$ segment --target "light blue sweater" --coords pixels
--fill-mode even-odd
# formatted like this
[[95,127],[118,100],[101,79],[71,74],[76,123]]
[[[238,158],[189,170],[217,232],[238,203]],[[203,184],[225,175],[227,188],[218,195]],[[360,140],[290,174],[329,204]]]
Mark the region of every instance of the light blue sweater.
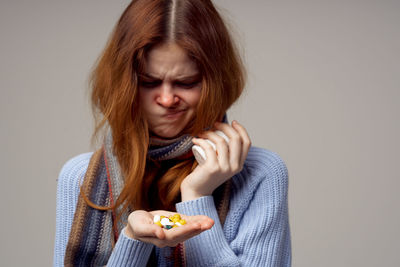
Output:
[[[277,154],[261,148],[251,147],[242,171],[233,177],[229,211],[224,226],[221,226],[212,196],[206,196],[190,201],[177,203],[176,208],[179,213],[189,215],[207,215],[216,222],[213,227],[197,236],[185,241],[185,259],[188,266],[291,266],[291,246],[288,216],[288,204],[287,200],[288,186],[288,174],[285,164]],[[62,169],[58,180],[57,201],[56,232],[54,254],[54,266],[63,266],[64,256],[79,193],[79,188],[87,168],[92,153],[86,153],[75,157],[68,161]],[[146,266],[148,260],[154,245],[131,239],[122,232],[109,260],[107,266]],[[170,248],[155,248],[159,266],[173,266],[173,263],[168,260],[171,250]]]

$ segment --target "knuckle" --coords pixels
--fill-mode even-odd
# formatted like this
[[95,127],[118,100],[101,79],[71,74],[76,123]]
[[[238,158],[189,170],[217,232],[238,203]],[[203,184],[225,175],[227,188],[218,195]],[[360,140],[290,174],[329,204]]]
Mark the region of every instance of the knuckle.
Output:
[[213,150],[213,149],[210,143],[205,140],[203,140],[203,145],[205,149]]
[[221,168],[221,172],[225,174],[228,173],[232,172],[231,171],[231,167],[229,166],[224,166],[222,167]]
[[219,135],[217,135],[216,133],[215,138],[217,142],[222,144],[227,142],[225,140],[225,139]]
[[250,140],[244,140],[243,144],[248,147],[250,147],[252,143],[251,142]]
[[233,142],[241,142],[242,141],[240,136],[237,134],[236,134],[232,136],[231,139]]
[[219,167],[215,164],[210,164],[210,165],[209,169],[210,173],[214,174],[218,172],[219,172]]
[[226,144],[225,140],[221,138],[222,139],[219,139],[215,140],[216,145],[218,146],[222,146],[226,145]]
[[238,167],[237,173],[241,172],[243,169],[243,165],[242,165]]
[[234,163],[233,165],[232,163],[232,172],[236,173],[237,172],[240,170],[240,165],[238,163]]
[[166,247],[166,244],[164,243],[156,243],[155,245],[160,248],[162,248]]

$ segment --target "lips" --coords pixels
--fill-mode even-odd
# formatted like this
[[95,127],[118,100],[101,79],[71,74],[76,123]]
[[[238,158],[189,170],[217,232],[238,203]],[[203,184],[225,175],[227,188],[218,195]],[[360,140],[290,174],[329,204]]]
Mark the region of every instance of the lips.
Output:
[[182,110],[176,110],[170,111],[163,115],[163,117],[170,118],[177,118],[181,116],[186,110],[184,109],[180,109]]

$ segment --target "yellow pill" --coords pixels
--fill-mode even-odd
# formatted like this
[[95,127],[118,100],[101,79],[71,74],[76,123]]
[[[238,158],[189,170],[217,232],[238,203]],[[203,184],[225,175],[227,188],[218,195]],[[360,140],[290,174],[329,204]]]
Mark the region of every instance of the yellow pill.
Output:
[[187,222],[183,219],[182,219],[178,222],[182,225],[185,225],[186,223]]
[[176,228],[180,226],[177,225],[173,225],[172,228]]
[[181,218],[180,214],[174,214],[173,217],[176,218],[181,219]]
[[158,221],[154,223],[156,224],[162,228],[163,228],[163,226],[160,221]]
[[175,223],[180,221],[180,219],[175,217],[170,220]]

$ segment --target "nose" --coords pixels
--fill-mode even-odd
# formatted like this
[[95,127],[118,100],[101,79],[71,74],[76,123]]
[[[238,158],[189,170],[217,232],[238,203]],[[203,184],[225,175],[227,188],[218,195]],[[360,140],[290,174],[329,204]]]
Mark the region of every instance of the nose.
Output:
[[168,108],[175,106],[179,101],[179,98],[175,93],[173,89],[170,85],[166,84],[166,85],[163,84],[160,89],[160,91],[156,99],[157,103],[162,106]]

